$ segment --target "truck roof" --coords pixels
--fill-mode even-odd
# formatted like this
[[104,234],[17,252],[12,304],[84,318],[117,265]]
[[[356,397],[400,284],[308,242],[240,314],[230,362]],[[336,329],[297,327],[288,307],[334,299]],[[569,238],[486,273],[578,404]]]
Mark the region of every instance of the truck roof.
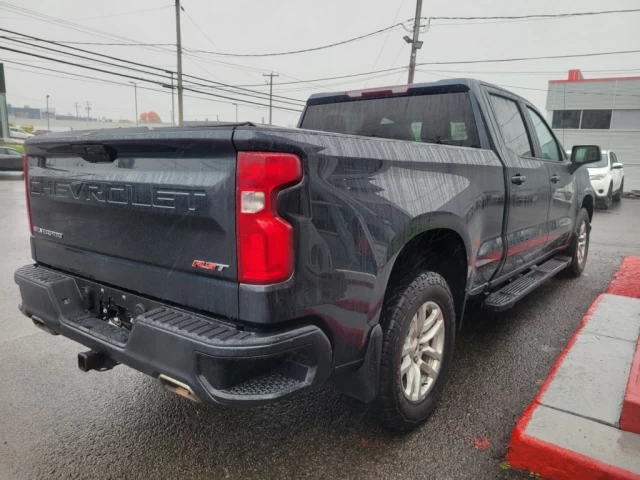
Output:
[[[478,95],[481,86],[489,86],[501,90],[508,91],[503,88],[486,82],[471,78],[453,78],[430,82],[415,83],[411,85],[403,85],[376,87],[369,89],[338,92],[328,92],[312,94],[307,101],[307,105],[315,105],[319,104],[351,100],[358,97],[367,96],[375,97],[376,92],[384,93],[387,92],[398,93],[413,92],[417,94],[423,93],[433,93],[434,89],[442,88],[449,92],[454,91],[473,91]],[[508,92],[512,95],[518,95]]]

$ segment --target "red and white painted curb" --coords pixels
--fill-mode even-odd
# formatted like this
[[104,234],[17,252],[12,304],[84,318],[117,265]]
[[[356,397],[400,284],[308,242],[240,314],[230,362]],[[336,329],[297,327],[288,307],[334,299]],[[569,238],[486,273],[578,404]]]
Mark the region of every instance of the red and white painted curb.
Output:
[[535,399],[520,418],[512,435],[507,458],[512,467],[528,470],[553,480],[594,479],[640,479],[640,342],[640,257],[626,257],[618,270],[606,293],[599,296],[590,307],[576,331],[556,361]]

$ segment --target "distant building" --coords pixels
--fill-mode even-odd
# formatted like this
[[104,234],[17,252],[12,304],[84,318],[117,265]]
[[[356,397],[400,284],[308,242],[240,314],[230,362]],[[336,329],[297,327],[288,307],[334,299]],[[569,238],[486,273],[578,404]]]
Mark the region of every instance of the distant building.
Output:
[[631,77],[584,79],[580,70],[570,70],[566,80],[549,80],[546,106],[549,122],[565,149],[570,150],[574,145],[597,144],[603,149],[614,151],[620,162],[624,163],[625,177],[625,191],[633,189],[640,190],[640,77]]
[[21,107],[15,107],[9,104],[7,106],[7,114],[15,116],[16,119],[41,119],[41,108],[31,108],[27,106]]

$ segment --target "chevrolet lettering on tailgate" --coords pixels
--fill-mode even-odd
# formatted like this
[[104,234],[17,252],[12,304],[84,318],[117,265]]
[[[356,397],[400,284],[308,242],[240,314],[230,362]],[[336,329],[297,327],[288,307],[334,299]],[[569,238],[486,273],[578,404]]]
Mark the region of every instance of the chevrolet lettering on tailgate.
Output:
[[153,185],[113,184],[98,182],[75,182],[63,180],[55,180],[35,177],[29,179],[29,190],[31,196],[42,195],[52,198],[123,205],[129,205],[135,207],[147,207],[169,209],[184,211],[195,211],[204,207],[205,192],[201,190],[177,189],[170,187]]

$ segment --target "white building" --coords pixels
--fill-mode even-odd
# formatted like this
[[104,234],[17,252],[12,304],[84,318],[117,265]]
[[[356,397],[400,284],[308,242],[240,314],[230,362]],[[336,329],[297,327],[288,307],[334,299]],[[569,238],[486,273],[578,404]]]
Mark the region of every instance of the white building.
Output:
[[570,70],[567,80],[549,80],[546,108],[548,112],[547,118],[556,134],[566,150],[570,150],[574,145],[597,144],[604,150],[611,150],[624,165],[625,179],[625,191],[640,190],[640,77],[584,79],[580,70]]

